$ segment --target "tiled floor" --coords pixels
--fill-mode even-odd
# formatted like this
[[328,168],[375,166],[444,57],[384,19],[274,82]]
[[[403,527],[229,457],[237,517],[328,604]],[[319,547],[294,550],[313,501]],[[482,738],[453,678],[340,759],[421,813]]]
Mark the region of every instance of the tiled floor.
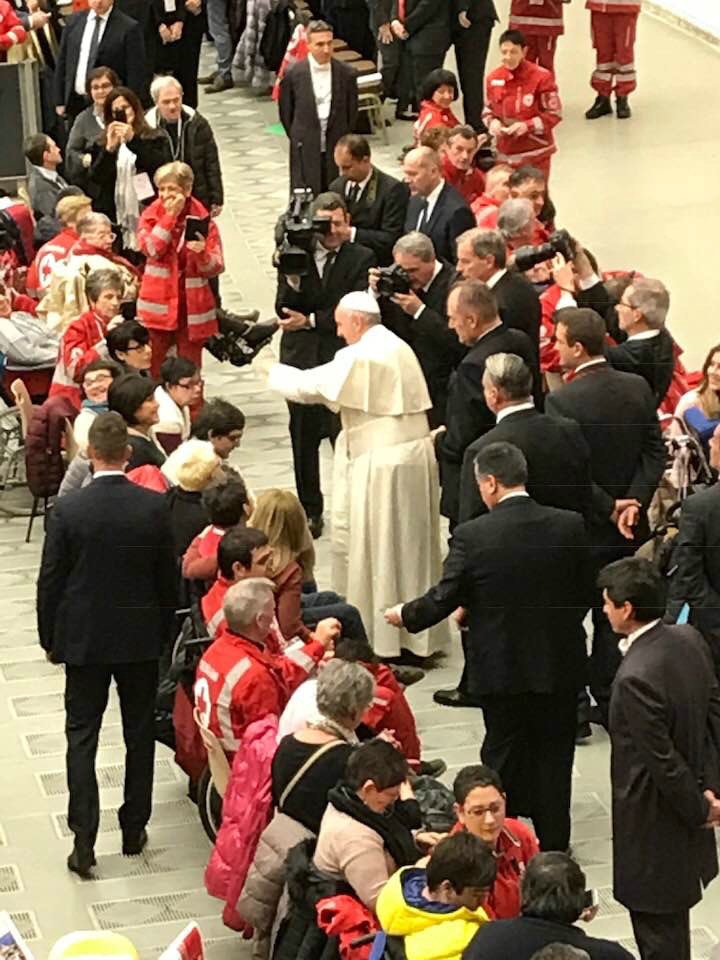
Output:
[[[248,955],[247,947],[221,925],[219,904],[203,893],[202,872],[209,851],[194,808],[186,798],[183,780],[166,748],[158,748],[155,799],[150,846],[140,859],[121,858],[115,812],[121,800],[120,727],[115,703],[107,715],[99,755],[103,810],[96,882],[83,882],[68,874],[63,863],[70,845],[65,817],[62,669],[46,664],[37,646],[34,623],[34,582],[41,549],[41,528],[36,528],[31,545],[24,545],[24,520],[0,521],[0,907],[9,910],[41,959],[55,939],[71,929],[124,929],[149,959],[191,918],[198,918],[217,960]],[[610,118],[589,126],[580,115],[591,99],[586,83],[591,63],[584,6],[577,2],[567,9],[568,34],[560,44],[559,76],[567,117],[559,131],[560,153],[554,165],[553,191],[562,224],[577,232],[608,266],[635,266],[666,279],[673,292],[675,331],[696,363],[716,333],[703,331],[714,286],[705,248],[716,235],[717,179],[708,172],[717,159],[720,100],[706,93],[720,84],[720,60],[713,51],[645,17],[641,22],[639,47],[640,93],[632,100],[637,116],[627,125]],[[222,222],[228,269],[222,282],[227,304],[258,304],[269,317],[273,303],[272,225],[286,202],[285,139],[267,128],[277,120],[274,105],[242,88],[204,100],[201,108],[215,127],[222,149],[228,200]],[[269,349],[250,370],[221,367],[209,358],[206,369],[209,393],[237,401],[249,416],[246,437],[235,459],[252,487],[293,486],[283,404],[265,389],[263,373],[273,356]],[[626,913],[612,901],[607,740],[598,734],[577,752],[573,808],[573,846],[593,885],[599,887],[603,908],[591,931],[597,935],[630,938]],[[464,764],[476,760],[483,727],[478,712],[434,707],[431,690],[456,681],[457,652],[410,692],[428,757],[445,756],[449,778]],[[720,882],[693,915],[695,959],[705,960],[720,938]],[[390,169],[408,128],[392,128],[390,147],[377,146],[380,163]],[[327,540],[319,544],[319,581],[329,587]]]

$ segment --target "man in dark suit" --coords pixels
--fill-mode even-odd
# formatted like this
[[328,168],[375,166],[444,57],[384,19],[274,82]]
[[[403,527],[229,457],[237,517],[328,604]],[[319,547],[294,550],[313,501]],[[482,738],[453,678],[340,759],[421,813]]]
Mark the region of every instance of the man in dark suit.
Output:
[[482,380],[487,358],[496,353],[513,353],[525,360],[533,374],[536,390],[539,384],[539,372],[537,351],[526,335],[520,331],[507,328],[499,318],[495,301],[491,291],[482,283],[470,280],[456,285],[450,292],[447,309],[450,328],[455,331],[461,344],[469,349],[450,379],[446,409],[446,429],[440,428],[435,437],[435,449],[440,468],[442,488],[441,511],[454,526],[459,517],[459,492],[461,469],[465,451],[472,442],[495,426],[495,416],[486,404]]
[[[433,406],[427,415],[432,429],[445,423],[448,386],[450,375],[467,351],[448,325],[446,309],[449,290],[457,277],[453,266],[437,259],[430,237],[416,231],[401,237],[394,246],[393,257],[396,265],[407,272],[410,286],[410,291],[379,298],[383,322],[386,326],[412,346],[423,370]],[[370,287],[376,294],[379,274],[375,268],[370,273]]]
[[578,423],[564,418],[553,418],[536,410],[532,398],[532,375],[525,362],[516,355],[501,353],[493,355],[486,360],[483,384],[487,406],[497,419],[496,426],[468,446],[464,456],[461,479],[459,521],[463,522],[486,512],[474,475],[474,460],[478,453],[488,445],[502,440],[516,445],[525,455],[528,465],[528,493],[538,503],[580,513],[588,526],[591,522],[593,495],[589,448]]
[[[566,308],[556,313],[556,344],[563,369],[574,371],[574,378],[558,390],[548,394],[545,405],[547,414],[578,421],[590,449],[594,496],[590,538],[597,569],[636,550],[649,534],[647,510],[665,468],[666,454],[658,423],[654,398],[647,384],[641,377],[613,369],[604,357],[605,322],[595,311],[585,308]],[[606,726],[611,684],[620,660],[616,638],[599,612],[599,596],[593,610],[594,632],[591,666],[591,690],[598,706],[597,720]]]
[[388,610],[385,619],[414,633],[442,621],[460,606],[464,612],[464,640],[469,695],[482,707],[486,733],[481,749],[481,761],[497,771],[506,790],[509,816],[531,816],[542,849],[567,850],[570,836],[570,804],[577,692],[583,686],[586,655],[583,619],[588,606],[589,585],[586,536],[582,518],[576,513],[539,505],[526,493],[527,465],[521,450],[503,441],[487,447],[478,454],[475,470],[480,491],[490,513],[455,528],[441,581],[423,596]]
[[[280,345],[280,362],[302,369],[314,368],[331,360],[339,348],[347,344],[337,336],[334,311],[341,298],[350,291],[367,289],[368,273],[375,261],[372,251],[359,244],[349,241],[350,223],[346,204],[342,197],[333,192],[318,195],[312,206],[312,216],[330,221],[330,232],[317,236],[308,259],[307,273],[302,276],[287,276],[279,273],[276,308],[282,333]],[[322,534],[324,501],[320,485],[319,449],[322,439],[328,437],[333,444],[340,430],[339,418],[322,405],[288,402],[290,418],[289,423],[297,495],[305,510],[313,537],[318,537]]]
[[537,292],[528,279],[516,271],[506,269],[507,246],[499,230],[485,230],[474,228],[459,236],[457,242],[457,261],[458,271],[463,278],[482,281],[492,290],[496,300],[500,317],[506,326],[524,331],[539,350],[541,307]]
[[394,35],[405,42],[405,53],[409,56],[412,69],[412,79],[415,96],[418,104],[422,98],[422,86],[426,77],[431,71],[442,67],[450,42],[450,4],[428,0],[393,0],[391,29]]
[[[711,488],[695,494],[682,502],[679,531],[674,543],[671,564],[677,568],[670,579],[670,597],[667,611],[671,622],[675,622],[684,604],[689,604],[689,622],[701,632],[710,646],[716,672],[720,678],[720,552],[714,546],[720,543],[720,483]],[[720,471],[720,426],[709,441],[711,467]]]
[[460,84],[462,90],[465,122],[473,126],[476,131],[483,132],[485,127],[482,121],[482,113],[484,105],[484,80],[487,55],[492,31],[498,16],[493,0],[453,0],[454,20],[452,27],[452,38],[454,44]]
[[620,645],[623,657],[613,685],[610,713],[614,897],[630,910],[634,934],[643,960],[691,960],[689,909],[701,900],[703,888],[718,874],[718,858],[712,826],[720,826],[720,691],[705,641],[692,626],[664,626],[661,620],[665,609],[665,580],[649,560],[628,557],[602,569],[599,579],[606,614],[614,632],[623,636]]
[[393,244],[402,235],[409,195],[407,185],[385,173],[372,164],[370,146],[366,138],[356,134],[347,134],[339,140],[335,148],[334,158],[341,175],[330,184],[330,191],[337,193],[345,199],[351,219],[351,240],[372,250],[380,267],[391,263]]
[[659,406],[664,399],[672,379],[675,362],[675,355],[673,339],[664,326],[669,308],[669,293],[660,281],[649,278],[637,278],[625,291],[616,307],[620,329],[626,338],[618,345],[606,348],[606,356],[613,367],[640,375],[647,381]]
[[429,236],[432,241],[438,258],[455,263],[457,254],[456,241],[459,235],[474,226],[474,217],[468,205],[459,192],[443,180],[441,164],[437,152],[427,147],[417,147],[406,155],[403,162],[404,178],[410,189],[411,196],[407,209],[404,227],[404,233],[417,230]]
[[80,12],[70,17],[63,32],[55,73],[55,89],[56,111],[59,115],[67,115],[71,121],[89,104],[85,94],[87,74],[96,66],[105,66],[114,70],[122,84],[138,92],[144,91],[147,74],[146,58],[141,27],[135,20],[123,13],[109,0],[89,0],[89,10]]
[[318,20],[307,25],[308,57],[292,65],[283,77],[280,88],[279,107],[280,120],[290,141],[290,190],[308,187],[318,196],[339,175],[334,156],[334,150],[339,139],[353,130],[357,114],[358,98],[356,73],[351,67],[332,58],[333,30],[326,22]]
[[154,760],[154,711],[161,649],[170,642],[177,596],[177,570],[172,557],[172,528],[165,498],[131,483],[122,472],[131,452],[125,423],[116,412],[96,417],[89,431],[89,454],[95,475],[90,485],[58,501],[50,515],[37,586],[37,610],[39,642],[52,662],[65,664],[65,697],[69,801],[68,822],[76,840],[68,861],[69,869],[86,878],[95,864],[94,846],[99,824],[99,801],[95,767],[98,738],[112,678],[118,688],[126,749],[125,800],[119,811],[123,854],[139,854],[148,840],[145,828],[151,813]]

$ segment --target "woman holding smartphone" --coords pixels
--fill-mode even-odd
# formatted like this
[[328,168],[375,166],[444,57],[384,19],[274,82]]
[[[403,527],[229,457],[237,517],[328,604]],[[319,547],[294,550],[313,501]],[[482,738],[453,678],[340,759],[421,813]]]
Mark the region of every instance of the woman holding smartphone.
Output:
[[137,302],[137,318],[149,329],[152,347],[152,375],[157,378],[162,363],[171,346],[175,345],[177,354],[193,361],[199,370],[201,363],[202,349],[206,339],[217,334],[216,302],[208,281],[224,270],[222,246],[216,222],[210,219],[208,211],[192,194],[194,175],[187,163],[176,161],[161,166],[153,177],[160,197],[145,209],[140,218],[137,237],[140,250],[147,259]]
[[103,109],[105,127],[94,146],[89,178],[98,186],[98,193],[93,205],[95,211],[104,213],[118,226],[124,253],[136,252],[138,248],[136,233],[142,204],[155,197],[153,178],[158,168],[172,159],[168,139],[147,124],[141,104],[135,93],[128,88],[120,86],[113,89],[106,98]]

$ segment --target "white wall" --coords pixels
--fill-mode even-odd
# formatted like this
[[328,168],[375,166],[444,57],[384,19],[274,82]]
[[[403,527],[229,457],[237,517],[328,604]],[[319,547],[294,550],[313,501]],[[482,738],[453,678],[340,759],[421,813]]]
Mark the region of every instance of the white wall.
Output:
[[720,3],[716,0],[652,0],[655,5],[664,9],[671,13],[681,17],[691,24],[716,36],[720,37]]

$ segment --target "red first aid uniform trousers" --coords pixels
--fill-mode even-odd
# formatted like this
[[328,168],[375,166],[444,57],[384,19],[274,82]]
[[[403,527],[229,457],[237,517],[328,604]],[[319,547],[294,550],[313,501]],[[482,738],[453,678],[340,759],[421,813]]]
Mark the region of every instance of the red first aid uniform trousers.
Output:
[[586,7],[591,13],[591,29],[593,46],[596,52],[596,67],[591,76],[591,86],[600,95],[609,96],[614,92],[616,96],[627,96],[635,90],[637,84],[634,55],[637,22],[641,4],[632,0],[586,0]]
[[527,38],[527,59],[554,73],[554,61],[558,37],[564,33],[563,12],[563,0],[512,0],[508,28],[520,30]]

